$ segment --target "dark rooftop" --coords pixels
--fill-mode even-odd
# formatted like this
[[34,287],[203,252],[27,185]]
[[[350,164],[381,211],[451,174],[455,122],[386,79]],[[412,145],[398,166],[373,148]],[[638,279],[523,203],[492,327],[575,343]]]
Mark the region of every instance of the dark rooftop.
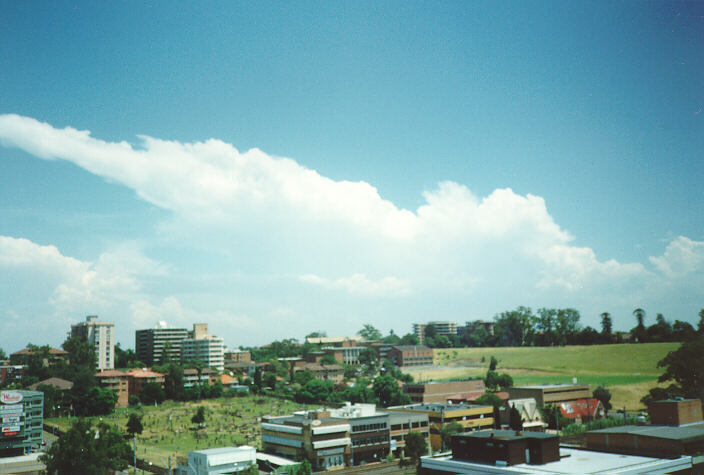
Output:
[[641,426],[631,425],[621,426],[598,430],[590,431],[586,434],[593,433],[629,434],[647,437],[659,438],[672,440],[689,441],[701,439],[704,440],[704,423],[697,423],[695,424],[680,426],[667,426],[653,425]]

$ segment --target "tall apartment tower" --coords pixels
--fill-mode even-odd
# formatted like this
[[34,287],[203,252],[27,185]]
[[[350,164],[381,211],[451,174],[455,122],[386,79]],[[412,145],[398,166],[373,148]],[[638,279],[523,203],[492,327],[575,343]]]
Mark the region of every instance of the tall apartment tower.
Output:
[[413,323],[413,330],[422,345],[424,341],[425,335],[425,329],[432,324],[437,335],[453,336],[458,334],[458,326],[456,322],[446,321],[431,321],[424,324],[420,323]]
[[148,329],[138,330],[135,333],[135,348],[137,359],[148,366],[162,362],[165,352],[168,359],[174,361],[180,360],[182,343],[188,336],[188,330],[185,328],[177,328],[169,327],[166,322],[160,321],[156,327]]
[[222,338],[212,335],[208,333],[207,324],[201,323],[193,325],[193,331],[189,332],[188,338],[183,340],[181,348],[181,361],[189,361],[200,360],[209,368],[213,368],[219,371],[224,371],[224,342]]
[[79,336],[84,338],[94,347],[97,359],[97,366],[98,370],[114,369],[115,362],[114,351],[115,336],[114,333],[115,322],[104,322],[98,321],[98,316],[91,315],[86,317],[86,321],[75,325],[71,325],[71,337]]

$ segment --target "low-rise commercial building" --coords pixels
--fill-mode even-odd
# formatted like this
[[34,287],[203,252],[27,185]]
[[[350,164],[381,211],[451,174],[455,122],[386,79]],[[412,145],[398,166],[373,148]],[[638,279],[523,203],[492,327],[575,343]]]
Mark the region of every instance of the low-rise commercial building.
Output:
[[25,365],[16,365],[10,364],[9,360],[1,362],[3,363],[0,366],[0,384],[15,384],[20,382],[24,374],[24,372],[27,366]]
[[330,412],[322,410],[296,413],[292,415],[274,417],[268,416],[262,417],[261,430],[262,451],[295,460],[306,459],[311,460],[314,469],[319,470],[334,469],[350,465],[350,450],[351,446],[350,425],[346,419],[331,417]]
[[200,371],[194,368],[186,368],[183,372],[183,388],[192,387],[200,384],[211,385],[219,380],[218,373],[210,368],[202,368]]
[[44,393],[39,391],[15,390],[0,391],[0,453],[4,456],[21,455],[40,450],[43,438],[43,409]]
[[353,404],[348,403],[340,409],[330,409],[330,416],[348,420],[350,427],[351,449],[351,465],[358,465],[366,463],[380,462],[388,456],[390,449],[390,434],[389,413],[377,410],[374,404]]
[[339,347],[327,346],[320,349],[325,353],[332,355],[338,363],[342,363],[350,365],[359,365],[359,354],[367,347],[361,346],[347,346]]
[[126,372],[115,370],[104,370],[95,374],[95,377],[99,385],[104,388],[112,390],[118,397],[116,404],[118,406],[127,406],[129,402],[130,375]]
[[464,379],[466,380],[446,381],[441,382],[435,381],[420,383],[405,383],[402,390],[411,398],[412,403],[444,403],[451,399],[457,399],[460,394],[466,399],[475,399],[486,392],[486,388],[483,380],[479,379]]
[[432,450],[437,451],[442,449],[441,429],[447,424],[454,422],[458,423],[466,431],[471,431],[492,428],[494,424],[494,411],[492,406],[457,404],[451,404],[431,403],[429,404],[414,404],[387,408],[388,411],[394,412],[405,412],[426,414],[429,420],[430,430],[430,441]]
[[649,411],[651,424],[658,425],[669,425],[676,426],[702,422],[703,418],[702,409],[702,401],[699,399],[687,399],[680,398],[673,399],[654,401],[649,404]]
[[309,363],[305,363],[297,364],[293,369],[294,373],[296,372],[308,370],[312,372],[315,376],[318,379],[331,381],[336,384],[342,382],[344,379],[344,368],[341,366],[336,364],[328,365],[317,363]]
[[61,361],[66,361],[68,358],[68,352],[62,349],[52,348],[44,349],[46,348],[25,348],[16,352],[11,354],[10,357],[11,364],[16,365],[23,365],[27,364],[30,358],[36,355],[42,355],[42,362],[44,366],[53,366]]
[[224,361],[227,366],[227,362],[240,363],[247,363],[251,362],[251,355],[250,351],[244,350],[238,350],[228,349],[224,351]]
[[704,423],[699,423],[682,426],[675,426],[649,425],[639,426],[629,425],[598,430],[586,432],[587,449],[624,454],[670,458],[679,457],[683,455],[697,455],[704,454]]
[[157,383],[163,388],[164,386],[165,378],[164,374],[154,372],[145,368],[146,369],[135,369],[126,373],[128,376],[128,391],[130,396],[134,395],[138,397],[145,385],[149,383]]
[[558,403],[575,401],[579,399],[587,399],[591,398],[591,394],[589,390],[589,385],[571,384],[551,384],[547,385],[536,385],[512,387],[507,388],[510,399],[514,399],[533,398],[541,408],[549,404],[558,404]]
[[176,475],[207,475],[239,473],[249,469],[254,466],[257,466],[257,457],[256,448],[244,445],[237,447],[227,447],[190,451],[185,465],[180,465],[176,471]]
[[424,413],[404,412],[393,411],[388,413],[389,417],[390,435],[390,450],[394,456],[401,457],[405,448],[405,440],[410,431],[417,432],[423,435],[426,445],[430,452],[430,432],[428,415]]
[[433,363],[433,349],[426,346],[420,345],[402,345],[398,346],[393,346],[388,352],[388,359],[395,365],[400,367],[417,366],[431,366]]

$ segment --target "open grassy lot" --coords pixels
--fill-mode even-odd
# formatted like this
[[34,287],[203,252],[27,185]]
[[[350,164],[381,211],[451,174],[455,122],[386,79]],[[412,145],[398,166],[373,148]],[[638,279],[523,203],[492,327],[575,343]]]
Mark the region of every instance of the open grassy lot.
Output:
[[435,366],[428,368],[413,368],[408,371],[418,381],[436,380],[484,376],[492,355],[499,360],[499,372],[509,373],[517,384],[567,383],[576,377],[578,382],[593,385],[605,385],[611,390],[615,407],[626,407],[631,410],[639,410],[643,408],[639,400],[651,388],[655,386],[663,368],[657,368],[657,363],[669,352],[678,348],[680,343],[651,343],[647,344],[631,344],[551,347],[481,348],[439,349],[435,351]]
[[[167,467],[169,455],[172,457],[172,467],[176,466],[178,457],[186,456],[189,450],[245,444],[261,447],[259,423],[259,418],[264,415],[284,415],[307,407],[290,401],[258,396],[248,396],[237,398],[224,398],[194,402],[167,402],[157,407],[143,406],[137,411],[122,408],[115,410],[110,416],[103,416],[101,420],[116,425],[124,432],[130,412],[138,412],[143,415],[144,432],[137,438],[138,456],[160,466]],[[198,428],[191,422],[191,418],[196,412],[198,406],[205,406],[206,420],[204,427]],[[65,430],[70,426],[70,418],[48,418],[45,422]]]

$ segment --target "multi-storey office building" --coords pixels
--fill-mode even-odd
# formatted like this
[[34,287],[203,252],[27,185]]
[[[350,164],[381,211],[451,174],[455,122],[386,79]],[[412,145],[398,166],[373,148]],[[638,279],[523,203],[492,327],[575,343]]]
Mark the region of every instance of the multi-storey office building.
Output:
[[0,421],[1,425],[0,444],[0,455],[19,455],[37,450],[41,447],[43,426],[43,407],[44,393],[39,391],[16,390],[0,391]]
[[219,371],[224,371],[224,342],[222,338],[209,334],[207,328],[207,324],[193,324],[193,331],[189,332],[189,336],[181,344],[181,361],[185,362],[190,361],[202,361],[206,367],[215,369]]
[[389,416],[391,448],[390,449],[393,454],[400,457],[405,447],[405,439],[409,432],[417,432],[422,434],[430,451],[429,440],[429,420],[428,415],[424,413],[406,412],[393,411],[388,412]]
[[169,327],[166,323],[162,321],[154,328],[141,330],[137,330],[135,336],[135,346],[137,359],[148,366],[162,362],[165,356],[170,360],[175,361],[179,361],[181,357],[181,344],[188,336],[188,330],[184,328],[177,328]]
[[424,414],[428,416],[430,428],[430,439],[432,451],[442,450],[441,429],[447,424],[455,422],[461,425],[465,431],[485,429],[493,427],[494,423],[494,412],[492,406],[484,406],[478,405],[429,403],[431,404],[414,404],[403,406],[398,406],[387,408],[388,411],[395,412],[406,412]]
[[367,347],[360,346],[334,347],[330,346],[321,348],[325,353],[333,355],[339,363],[342,363],[350,365],[359,365],[359,354]]
[[114,322],[104,322],[98,321],[98,317],[94,315],[86,316],[86,321],[72,326],[70,334],[73,337],[81,337],[86,339],[94,348],[96,355],[98,370],[114,369],[115,365],[114,353],[115,333],[115,326]]
[[542,407],[548,404],[555,404],[574,401],[581,399],[587,399],[591,398],[591,394],[589,390],[589,385],[569,384],[550,384],[546,385],[538,385],[514,387],[506,388],[511,399],[534,398],[539,406]]
[[388,456],[390,449],[390,435],[389,414],[385,412],[379,412],[374,404],[352,404],[348,402],[344,407],[330,410],[330,416],[348,420],[350,427],[351,449],[351,464],[356,465],[364,463],[379,462]]
[[261,429],[262,450],[267,453],[278,455],[295,460],[306,459],[311,460],[314,470],[324,470],[333,469],[350,465],[350,425],[346,419],[332,417],[329,411],[320,410],[318,411],[299,412],[292,415],[275,417],[266,416],[262,418]]
[[453,336],[457,335],[458,331],[458,325],[456,322],[446,321],[431,321],[426,323],[413,323],[413,329],[414,333],[418,338],[420,343],[423,343],[425,336],[425,331],[427,327],[433,325],[436,335]]
[[404,383],[403,390],[410,398],[413,403],[444,403],[451,399],[475,399],[485,393],[486,389],[483,379],[467,379],[466,380],[446,381],[445,382],[435,381],[423,383]]
[[433,349],[422,345],[401,345],[399,346],[393,346],[388,352],[388,359],[395,365],[400,367],[411,366],[429,366],[433,364]]

